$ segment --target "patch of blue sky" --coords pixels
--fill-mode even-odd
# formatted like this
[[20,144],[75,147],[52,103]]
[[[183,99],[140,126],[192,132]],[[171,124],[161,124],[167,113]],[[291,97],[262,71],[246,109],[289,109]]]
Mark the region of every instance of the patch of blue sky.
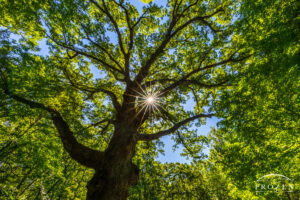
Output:
[[[172,135],[168,135],[170,136],[164,136],[161,140],[165,145],[160,149],[164,150],[164,154],[160,153],[157,157],[156,160],[157,160],[163,163],[173,162],[186,163],[190,163],[191,161],[192,160],[180,155],[183,151],[184,148],[183,145],[178,145],[177,148],[173,148],[175,144],[176,144],[174,140],[172,140]],[[201,127],[197,127],[194,125],[192,125],[191,130],[197,130],[197,134],[198,136],[202,135],[207,136],[211,129],[216,127],[218,122],[220,121],[220,119],[216,117],[211,117],[213,118],[207,118],[206,120],[206,124],[199,126]],[[193,111],[195,106],[195,102],[191,97],[183,104],[182,105],[186,111]],[[210,148],[208,147],[203,149],[203,153],[206,155],[209,155]],[[208,110],[206,107],[204,110]]]
[[[171,140],[171,135],[167,136],[164,136],[161,140],[165,145],[161,148],[164,150],[164,154],[159,154],[156,159],[156,160],[161,162],[164,163],[176,162],[183,163],[190,163],[191,161],[192,160],[180,155],[183,151],[183,145],[179,145],[178,148],[174,149],[173,146],[175,145],[175,141]],[[212,127],[216,127],[217,123],[221,120],[220,119],[216,117],[211,117],[213,118],[208,118],[206,121],[206,125],[202,125],[201,127],[197,128],[197,130],[199,134],[197,135],[205,135],[205,136],[210,132]],[[210,148],[206,148],[202,151],[205,155],[209,155]]]
[[36,53],[39,55],[42,56],[48,56],[50,51],[49,46],[47,44],[47,39],[45,38],[43,39],[39,42],[39,45],[40,51]]

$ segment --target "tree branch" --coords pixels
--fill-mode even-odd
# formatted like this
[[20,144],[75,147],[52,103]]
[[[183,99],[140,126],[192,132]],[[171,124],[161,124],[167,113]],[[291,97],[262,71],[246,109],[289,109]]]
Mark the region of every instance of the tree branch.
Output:
[[88,129],[89,128],[98,126],[104,123],[105,122],[111,123],[113,121],[109,119],[105,119],[100,121],[99,121],[95,123],[93,123],[86,127]]
[[177,28],[171,35],[171,37],[172,37],[178,33],[180,31],[185,28],[189,25],[193,23],[193,22],[200,21],[202,22],[211,29],[212,32],[217,33],[215,32],[220,32],[220,30],[217,30],[212,27],[211,24],[209,24],[205,19],[208,17],[206,16],[203,17],[199,16],[197,17],[195,17],[189,20]]
[[103,156],[103,152],[91,149],[81,144],[77,141],[65,120],[62,117],[58,112],[52,112],[51,115],[52,120],[60,135],[60,137],[66,150],[74,160],[75,160],[81,164],[91,168],[96,168],[102,160]]
[[[221,65],[231,62],[239,62],[244,60],[251,56],[251,55],[241,58],[237,59],[233,59],[234,53],[227,59],[214,64],[211,64],[204,67],[201,67],[192,71],[184,76],[179,80],[170,85],[161,91],[161,94],[166,95],[166,93],[177,87],[182,84],[187,83],[191,83],[198,84],[200,85],[201,83],[195,80],[188,80],[188,78],[194,74],[199,72],[205,70]],[[205,84],[203,84],[201,85],[205,86]],[[207,85],[208,87],[210,86],[208,85]],[[213,86],[211,87],[216,87],[214,86]]]
[[148,74],[151,66],[156,60],[160,54],[164,51],[164,49],[167,45],[171,39],[171,32],[176,23],[176,21],[172,20],[166,33],[165,38],[159,46],[146,62],[145,65],[142,66],[138,74],[135,79],[135,83],[136,81],[139,85],[141,83]]
[[134,43],[133,39],[134,35],[133,30],[133,26],[132,28],[131,23],[130,16],[128,10],[123,4],[124,3],[119,3],[114,0],[113,2],[115,3],[124,10],[126,18],[126,21],[129,32],[129,39],[130,37],[129,45],[129,49],[127,53],[129,54],[129,52],[133,47],[133,41]]
[[126,81],[129,81],[130,79],[130,75],[129,70],[130,62],[131,50],[133,49],[134,41],[134,36],[133,27],[131,26],[131,22],[129,13],[127,8],[121,3],[119,3],[114,0],[113,2],[115,3],[125,11],[126,21],[129,32],[129,42],[128,49],[127,53],[124,54],[125,62],[125,67]]
[[118,41],[122,54],[123,52],[124,58],[126,55],[126,53],[123,45],[122,36],[116,21],[115,21],[113,17],[109,11],[104,1],[105,0],[102,0],[102,5],[103,3],[104,8],[101,7],[98,2],[94,0],[90,0],[90,2],[91,2],[101,11],[106,14],[107,18],[108,17],[116,31],[118,36]]
[[[221,86],[231,86],[229,85],[223,85],[229,81],[230,80],[225,80],[221,82],[217,83],[204,83],[194,79],[190,80],[182,80],[180,81],[180,85],[182,84],[191,85],[195,85],[200,86],[204,88],[213,88]],[[159,83],[173,82],[174,83],[178,81],[174,79],[164,78],[166,79],[158,79],[151,81],[149,81],[142,85],[141,87],[144,89],[148,87],[149,87],[154,84]],[[160,93],[163,94],[170,90],[164,90]],[[164,96],[166,95],[161,95]],[[174,89],[173,87],[172,89]]]
[[107,63],[101,59],[95,56],[78,49],[77,49],[74,47],[68,46],[67,44],[63,43],[60,42],[56,40],[52,37],[48,35],[48,36],[53,42],[62,47],[73,51],[78,54],[85,56],[91,59],[99,62],[110,69],[111,70],[119,73],[123,75],[124,75],[124,72]]
[[111,60],[119,67],[120,71],[123,71],[121,66],[119,62],[115,59],[114,58],[106,49],[96,42],[91,39],[88,33],[83,25],[82,26],[86,36],[86,39],[90,41],[93,44],[104,52],[110,59]]
[[148,10],[148,8],[146,11],[142,13],[142,14],[132,26],[132,30],[133,29],[139,24],[142,19],[144,19],[146,14],[147,14]]
[[80,85],[74,82],[68,73],[66,69],[63,68],[62,70],[63,70],[65,77],[73,87],[79,90],[84,91],[91,93],[91,96],[96,93],[98,92],[102,92],[108,95],[110,98],[116,110],[119,111],[121,107],[119,103],[116,95],[111,91],[105,89],[99,88],[95,88],[82,85]]
[[179,4],[178,1],[179,0],[175,0],[174,5],[173,11],[172,12],[172,16],[174,20],[176,18],[178,13],[177,13],[179,9],[180,5],[181,5],[183,0],[180,0]]
[[29,100],[14,94],[9,91],[8,88],[4,88],[4,91],[6,95],[19,102],[27,105],[31,107],[32,108],[36,108],[44,110],[50,113],[51,117],[52,120],[55,126],[58,131],[64,147],[71,157],[78,162],[83,165],[92,168],[96,168],[98,164],[102,161],[103,153],[104,152],[97,151],[85,146],[78,142],[74,136],[73,132],[70,129],[68,124],[67,123],[60,114],[60,113],[52,108],[46,106],[40,103],[33,101]]
[[196,1],[185,8],[180,15],[183,16],[186,11],[187,11],[192,7],[196,5],[198,5],[196,4],[200,1],[198,0],[196,0]]
[[166,130],[160,131],[154,134],[139,134],[138,136],[138,140],[147,141],[156,140],[154,139],[159,139],[160,137],[168,135],[173,133],[177,130],[182,126],[189,122],[202,117],[206,117],[210,118],[216,114],[211,113],[213,114],[202,114],[196,115],[192,117],[188,118],[177,123],[172,127],[171,128]]
[[188,152],[189,152],[190,156],[191,156],[195,159],[200,159],[201,157],[196,155],[196,154],[186,143],[180,134],[178,130],[177,133],[177,135],[181,143]]
[[201,21],[206,25],[215,33],[219,31],[220,30],[215,30],[205,19],[209,18],[213,16],[219,12],[223,11],[223,9],[218,9],[213,13],[209,15],[195,17],[189,20],[177,28],[172,32],[172,31],[179,19],[178,20],[176,16],[173,17],[171,21],[168,29],[165,34],[165,38],[159,46],[146,62],[141,68],[138,74],[135,79],[136,82],[140,84],[148,74],[151,66],[157,59],[162,52],[163,54],[164,49],[173,37],[179,32],[194,22],[199,21]]

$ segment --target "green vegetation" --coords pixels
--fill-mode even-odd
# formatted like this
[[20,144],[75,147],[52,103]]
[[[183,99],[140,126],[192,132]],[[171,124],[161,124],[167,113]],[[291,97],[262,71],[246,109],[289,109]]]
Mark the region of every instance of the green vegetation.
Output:
[[[139,200],[181,199],[194,200],[198,199],[209,200],[233,199],[250,200],[298,200],[300,196],[300,131],[299,2],[292,0],[213,0],[209,1],[193,0],[167,0],[164,6],[159,6],[156,1],[95,0],[25,1],[2,0],[0,6],[0,200],[38,199]],[[190,164],[160,163],[154,159],[162,150],[161,137],[171,135],[176,144],[184,146],[183,155],[191,159]],[[257,180],[268,174],[280,174],[292,179],[293,189],[288,193],[286,188],[276,192],[270,189],[257,193]],[[204,126],[207,118],[216,117],[221,121],[206,137],[197,131],[197,127]],[[202,152],[206,145],[210,145],[210,153],[207,159]],[[193,102],[189,110],[185,109],[186,101]]]

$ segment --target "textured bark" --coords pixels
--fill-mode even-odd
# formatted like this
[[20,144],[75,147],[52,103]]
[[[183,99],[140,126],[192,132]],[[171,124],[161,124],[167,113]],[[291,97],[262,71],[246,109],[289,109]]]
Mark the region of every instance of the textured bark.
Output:
[[117,124],[115,132],[107,150],[104,153],[104,159],[100,166],[95,169],[95,173],[93,178],[89,182],[87,186],[88,191],[87,196],[87,200],[126,200],[130,187],[136,184],[139,178],[138,173],[139,173],[138,169],[132,162],[132,157],[134,156],[136,143],[136,129],[128,127],[123,128]]
[[87,200],[126,200],[127,198],[130,187],[136,184],[138,180],[138,171],[136,167],[131,162],[121,165],[117,165],[115,164],[112,166],[107,165],[101,169],[96,170],[94,177],[90,180],[87,186],[88,191],[87,196]]

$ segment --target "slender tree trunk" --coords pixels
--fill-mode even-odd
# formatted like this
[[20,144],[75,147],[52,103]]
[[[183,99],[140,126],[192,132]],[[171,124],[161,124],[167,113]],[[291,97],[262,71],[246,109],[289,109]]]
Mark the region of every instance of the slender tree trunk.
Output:
[[88,191],[87,196],[87,200],[126,200],[130,187],[136,184],[138,180],[138,169],[132,162],[132,158],[134,154],[136,143],[136,128],[116,125],[116,129],[114,133],[108,148],[105,152],[104,160],[99,167],[95,169],[95,173],[93,177],[89,182],[87,186]]

